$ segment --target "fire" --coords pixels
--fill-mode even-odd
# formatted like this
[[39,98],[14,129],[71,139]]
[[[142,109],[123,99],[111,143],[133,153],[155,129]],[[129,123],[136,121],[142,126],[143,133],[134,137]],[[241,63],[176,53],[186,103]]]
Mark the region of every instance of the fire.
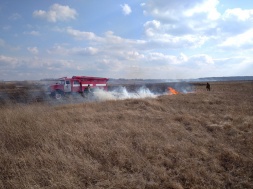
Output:
[[170,93],[171,94],[175,94],[175,95],[180,93],[171,87],[168,87],[168,89]]

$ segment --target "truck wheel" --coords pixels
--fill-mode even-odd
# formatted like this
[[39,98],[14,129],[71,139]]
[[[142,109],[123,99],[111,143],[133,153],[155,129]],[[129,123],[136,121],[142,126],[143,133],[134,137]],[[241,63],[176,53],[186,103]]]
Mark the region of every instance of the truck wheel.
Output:
[[61,91],[56,91],[54,95],[55,99],[59,100],[62,99],[63,95]]

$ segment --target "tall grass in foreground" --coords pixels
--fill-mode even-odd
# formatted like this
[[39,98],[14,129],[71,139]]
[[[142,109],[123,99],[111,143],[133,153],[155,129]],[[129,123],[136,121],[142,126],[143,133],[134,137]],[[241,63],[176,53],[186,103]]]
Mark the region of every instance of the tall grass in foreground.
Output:
[[207,92],[200,88],[195,89],[197,93],[162,96],[155,99],[142,99],[88,103],[73,105],[51,106],[45,104],[23,105],[4,105],[0,110],[0,188],[90,188],[94,189],[105,188],[148,188],[152,189],[171,188],[177,189],[188,188],[253,188],[253,82],[246,83],[216,83],[212,85],[212,92]]

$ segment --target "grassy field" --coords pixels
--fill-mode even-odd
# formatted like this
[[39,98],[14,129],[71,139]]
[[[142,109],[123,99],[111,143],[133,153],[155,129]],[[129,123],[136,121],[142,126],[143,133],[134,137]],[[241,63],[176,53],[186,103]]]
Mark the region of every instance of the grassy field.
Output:
[[31,188],[62,189],[84,188],[93,189],[111,188],[116,189],[183,189],[192,188],[196,189],[211,188],[253,188],[253,81],[249,82],[220,82],[211,83],[211,92],[205,91],[205,85],[196,83],[192,93],[174,95],[163,95],[156,98],[114,100],[99,102],[90,102],[77,104],[53,105],[41,102],[29,104],[11,103],[1,103],[0,113],[0,188],[7,189],[27,189]]

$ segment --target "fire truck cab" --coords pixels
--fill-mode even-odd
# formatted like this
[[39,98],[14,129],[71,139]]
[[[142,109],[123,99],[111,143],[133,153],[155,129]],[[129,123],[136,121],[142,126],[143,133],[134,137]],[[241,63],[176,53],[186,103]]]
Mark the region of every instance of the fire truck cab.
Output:
[[57,82],[54,84],[50,86],[50,94],[57,99],[61,99],[65,94],[78,93],[85,94],[83,93],[92,92],[96,88],[101,88],[99,89],[107,90],[107,81],[110,79],[106,78],[95,77],[83,76],[74,76],[71,78],[65,77],[59,78]]

